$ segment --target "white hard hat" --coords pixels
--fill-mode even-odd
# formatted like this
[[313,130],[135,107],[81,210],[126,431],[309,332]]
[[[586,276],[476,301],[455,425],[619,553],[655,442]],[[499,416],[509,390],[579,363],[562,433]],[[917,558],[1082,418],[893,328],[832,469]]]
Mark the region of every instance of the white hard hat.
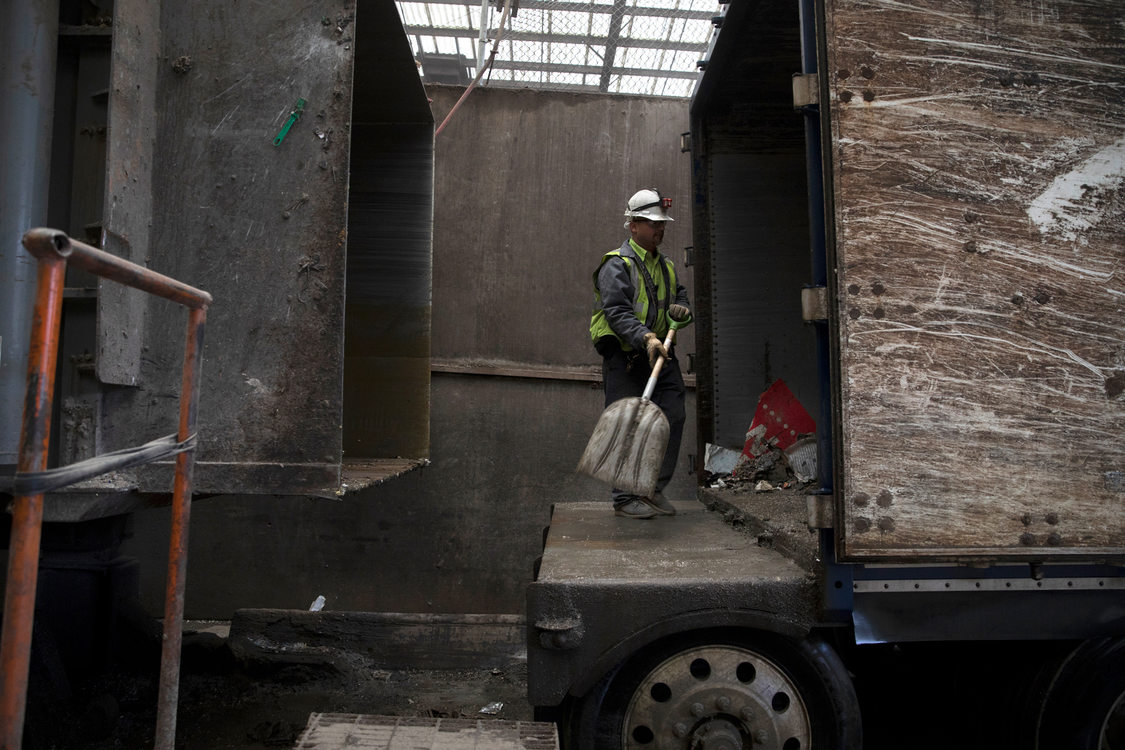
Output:
[[626,219],[647,219],[653,221],[662,221],[669,222],[674,220],[666,214],[666,209],[671,208],[671,198],[663,198],[656,189],[642,189],[634,194],[629,200],[625,215]]

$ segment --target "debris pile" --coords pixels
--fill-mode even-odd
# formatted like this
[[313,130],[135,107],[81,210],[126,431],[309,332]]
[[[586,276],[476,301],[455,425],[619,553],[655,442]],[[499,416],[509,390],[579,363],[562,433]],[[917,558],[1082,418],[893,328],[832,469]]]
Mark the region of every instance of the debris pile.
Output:
[[[708,446],[708,462],[705,469],[708,473],[707,484],[713,488],[735,487],[741,489],[751,487],[758,492],[766,492],[781,489],[802,488],[815,482],[815,438],[809,438],[813,453],[813,471],[811,475],[800,469],[808,467],[803,461],[798,467],[787,451],[772,445],[763,447],[759,455],[745,455],[715,446]],[[726,454],[734,454],[734,461]],[[727,463],[721,461],[725,458]]]
[[708,444],[705,465],[710,487],[753,487],[754,491],[761,492],[805,486],[814,482],[817,474],[817,450],[815,434],[816,424],[782,380],[777,380],[761,395],[741,452]]

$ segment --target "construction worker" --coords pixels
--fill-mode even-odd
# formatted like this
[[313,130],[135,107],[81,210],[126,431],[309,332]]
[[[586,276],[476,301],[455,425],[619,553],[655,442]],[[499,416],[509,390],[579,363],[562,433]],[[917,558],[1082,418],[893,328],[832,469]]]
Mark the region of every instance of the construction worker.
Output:
[[674,346],[667,352],[663,343],[670,327],[678,329],[690,324],[692,318],[686,288],[678,282],[673,262],[659,253],[666,223],[674,220],[666,214],[672,199],[663,198],[656,189],[641,189],[629,199],[625,216],[629,238],[617,249],[605,254],[594,276],[596,300],[590,326],[590,334],[595,347],[603,359],[603,378],[606,407],[622,398],[641,397],[658,357],[666,357],[651,399],[666,415],[670,428],[668,444],[652,497],[642,497],[614,489],[612,495],[616,516],[647,520],[659,515],[675,516],[675,508],[660,493],[672,478],[679,451],[685,419],[685,389]]

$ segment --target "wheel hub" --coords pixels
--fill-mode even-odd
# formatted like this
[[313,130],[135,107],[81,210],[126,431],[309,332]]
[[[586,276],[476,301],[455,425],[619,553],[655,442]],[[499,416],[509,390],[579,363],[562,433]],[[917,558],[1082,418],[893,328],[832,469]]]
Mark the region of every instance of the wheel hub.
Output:
[[694,750],[739,750],[744,747],[744,739],[739,726],[723,718],[718,718],[703,724],[694,730],[690,747]]
[[740,647],[715,645],[688,649],[666,659],[644,678],[632,696],[624,717],[623,750],[809,750],[811,738],[811,728],[807,709],[795,684],[778,666],[764,656]]

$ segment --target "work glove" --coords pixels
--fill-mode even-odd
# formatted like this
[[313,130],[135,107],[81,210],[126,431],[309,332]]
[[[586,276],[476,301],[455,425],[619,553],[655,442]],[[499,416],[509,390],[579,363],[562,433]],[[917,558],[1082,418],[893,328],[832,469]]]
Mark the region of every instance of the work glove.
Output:
[[650,368],[654,367],[659,357],[668,358],[668,352],[659,338],[654,333],[650,332],[644,336],[644,345],[649,358]]
[[689,308],[683,305],[674,303],[670,305],[667,312],[669,317],[676,322],[682,322],[686,320],[690,317],[690,312]]

